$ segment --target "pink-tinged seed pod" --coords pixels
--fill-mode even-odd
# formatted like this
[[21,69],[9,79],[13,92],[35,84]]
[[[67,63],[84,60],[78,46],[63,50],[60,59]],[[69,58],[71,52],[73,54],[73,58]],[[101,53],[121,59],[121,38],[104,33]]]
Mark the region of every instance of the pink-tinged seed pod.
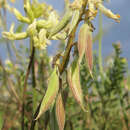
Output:
[[79,34],[78,37],[78,45],[79,59],[79,65],[81,62],[85,52],[85,48],[87,39],[87,31],[86,27],[87,29],[87,24],[83,24],[80,28]]
[[63,103],[61,93],[59,93],[56,101],[56,116],[59,128],[59,130],[64,130],[65,120],[65,112]]
[[93,56],[92,51],[92,33],[90,28],[88,24],[86,23],[82,25],[79,32],[78,41],[78,46],[79,58],[79,62],[80,64],[85,53],[85,57],[87,62],[88,68],[90,72],[90,74],[92,74],[93,62],[93,58],[92,54]]
[[80,75],[79,71],[80,73],[79,67],[79,63],[76,61],[74,61],[71,65],[67,72],[67,76],[68,82],[70,89],[71,90],[74,97],[77,102],[81,107],[85,112],[83,101],[83,97],[80,81]]
[[90,74],[92,74],[93,63],[93,59],[92,46],[92,35],[91,31],[90,31],[87,37],[87,44],[85,50],[85,56],[88,66]]

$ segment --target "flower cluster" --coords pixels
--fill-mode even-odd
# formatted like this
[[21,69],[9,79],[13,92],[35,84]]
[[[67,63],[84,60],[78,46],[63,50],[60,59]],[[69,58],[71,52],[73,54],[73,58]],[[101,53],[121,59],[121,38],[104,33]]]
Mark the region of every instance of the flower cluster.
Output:
[[[24,39],[28,37],[30,37],[33,41],[35,47],[41,49],[45,49],[48,43],[50,43],[49,39],[50,40],[65,40],[70,33],[71,33],[73,29],[76,25],[79,20],[80,16],[80,12],[82,12],[82,6],[84,5],[85,1],[86,0],[74,0],[71,4],[69,0],[65,0],[66,4],[66,8],[65,13],[62,19],[60,20],[59,21],[59,16],[56,12],[52,7],[53,6],[48,5],[45,3],[40,3],[36,1],[31,3],[30,0],[27,0],[24,6],[24,11],[25,9],[26,16],[22,16],[22,15],[16,8],[12,8],[8,5],[7,4],[6,8],[13,13],[20,22],[28,24],[28,26],[25,32],[18,33],[14,33],[12,25],[10,31],[11,32],[3,32],[3,37],[4,37],[10,40],[17,40]],[[86,16],[89,21],[93,20],[96,16],[98,11],[99,10],[108,17],[113,19],[119,22],[119,18],[121,17],[117,14],[116,15],[114,14],[108,9],[103,6],[102,0],[88,0],[87,4],[88,8],[86,10]]]

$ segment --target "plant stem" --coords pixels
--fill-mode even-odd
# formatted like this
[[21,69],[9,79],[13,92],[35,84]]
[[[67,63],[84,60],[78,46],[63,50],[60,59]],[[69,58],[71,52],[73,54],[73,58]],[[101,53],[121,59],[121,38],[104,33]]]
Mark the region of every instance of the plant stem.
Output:
[[[79,20],[77,23],[77,24],[69,36],[67,45],[65,51],[65,52],[62,58],[62,62],[59,66],[59,71],[61,76],[62,74],[65,70],[65,68],[69,60],[69,57],[71,49],[74,44],[74,40],[76,31],[79,24],[82,18],[82,17],[84,14],[87,4],[88,0],[85,0],[84,3],[83,9],[80,15]],[[36,121],[35,119],[38,113],[40,106],[40,105],[38,106],[33,118],[31,125],[31,129],[29,130],[34,130],[35,125]],[[41,104],[41,102],[39,103]]]
[[35,119],[37,116],[39,112],[42,100],[41,101],[38,107],[37,108],[32,120],[31,125],[31,126],[30,130],[34,130],[37,119],[36,121]]
[[99,45],[98,56],[99,68],[101,75],[103,71],[102,64],[102,14],[99,10]]
[[84,4],[83,9],[80,15],[79,20],[77,23],[77,24],[71,33],[68,39],[67,47],[66,47],[64,55],[62,61],[61,65],[59,67],[60,74],[62,74],[64,71],[65,67],[66,67],[69,60],[71,48],[73,47],[74,43],[75,34],[78,26],[82,18],[82,17],[84,14],[87,4],[88,0],[86,0]]
[[35,49],[33,46],[32,52],[30,58],[30,59],[26,73],[24,83],[23,94],[23,98],[22,111],[22,119],[21,126],[22,130],[24,130],[24,120],[25,106],[26,94],[27,86],[27,82],[29,75],[31,67],[33,62],[35,50]]

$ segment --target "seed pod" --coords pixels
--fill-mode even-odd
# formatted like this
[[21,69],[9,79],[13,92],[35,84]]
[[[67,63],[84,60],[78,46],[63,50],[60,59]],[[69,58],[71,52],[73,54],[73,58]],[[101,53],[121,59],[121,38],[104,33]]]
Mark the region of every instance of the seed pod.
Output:
[[38,115],[35,120],[36,120],[45,112],[46,112],[53,103],[58,92],[59,88],[59,81],[56,71],[56,67],[55,67],[50,77],[47,90],[45,95],[42,101]]
[[80,11],[79,10],[75,10],[73,14],[73,16],[71,22],[69,26],[69,30],[68,35],[70,34],[75,27],[79,19],[80,13]]
[[89,71],[92,77],[92,74],[93,63],[93,59],[92,46],[92,34],[90,30],[89,33],[87,37],[87,44],[85,48],[85,57],[88,65]]
[[59,130],[64,130],[65,118],[65,112],[62,99],[61,93],[59,93],[56,101],[56,116],[59,128]]
[[75,62],[74,60],[67,72],[67,76],[68,82],[70,89],[71,90],[74,97],[83,110],[85,111],[83,101],[82,88],[81,90],[80,80],[79,65],[79,64],[77,60]]
[[93,62],[92,49],[92,33],[88,24],[86,23],[82,25],[79,32],[78,41],[78,46],[79,58],[79,62],[80,64],[85,53],[85,57],[87,62],[87,64],[91,75],[92,73]]
[[87,24],[83,24],[80,28],[79,34],[78,37],[78,45],[79,59],[79,64],[80,64],[84,55],[85,51],[86,44],[87,38],[87,32],[88,34],[87,30],[88,28]]
[[67,11],[61,20],[56,26],[52,28],[49,34],[49,38],[56,34],[65,28],[66,26],[70,21],[72,17],[72,10],[68,9]]

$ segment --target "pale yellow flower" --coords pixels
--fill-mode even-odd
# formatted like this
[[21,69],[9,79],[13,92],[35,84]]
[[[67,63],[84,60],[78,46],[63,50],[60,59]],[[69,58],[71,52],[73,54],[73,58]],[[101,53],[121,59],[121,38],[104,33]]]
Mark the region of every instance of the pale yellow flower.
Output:
[[98,2],[95,4],[98,9],[106,16],[115,20],[118,22],[119,22],[120,16],[119,14],[115,14],[110,10],[108,9],[104,6],[103,5],[101,2]]

